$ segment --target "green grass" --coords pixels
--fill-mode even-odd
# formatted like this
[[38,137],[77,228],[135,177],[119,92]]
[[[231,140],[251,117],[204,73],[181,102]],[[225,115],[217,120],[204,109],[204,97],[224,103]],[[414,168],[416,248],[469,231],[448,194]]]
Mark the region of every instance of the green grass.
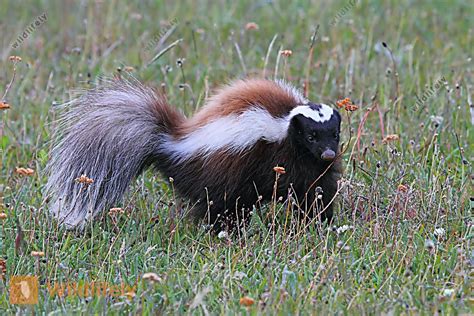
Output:
[[[114,1],[53,2],[39,0],[28,5],[13,0],[0,3],[1,28],[0,97],[6,90],[15,69],[7,56],[18,55],[24,60],[16,65],[16,77],[5,99],[12,109],[1,111],[0,144],[2,211],[8,217],[0,222],[0,259],[6,260],[6,275],[0,282],[0,311],[12,313],[100,313],[293,314],[379,314],[443,314],[474,313],[472,291],[472,157],[473,131],[469,103],[473,104],[473,42],[474,8],[470,1],[436,2],[394,1],[363,1],[351,6],[349,1],[324,2],[200,1],[178,4],[172,1],[136,4]],[[277,213],[276,227],[266,215],[256,214],[246,235],[220,239],[176,216],[180,200],[174,196],[172,187],[158,175],[148,172],[139,178],[124,202],[126,214],[96,220],[81,233],[65,231],[49,216],[42,191],[47,176],[42,173],[48,158],[53,121],[57,113],[52,105],[69,99],[72,90],[90,86],[101,74],[112,75],[128,66],[134,67],[133,74],[148,85],[165,88],[169,101],[190,115],[214,88],[233,79],[253,75],[281,76],[301,87],[308,77],[309,99],[331,103],[348,96],[361,108],[351,114],[342,110],[345,173],[335,221],[336,227],[349,226],[342,234],[322,226],[305,229],[288,227],[282,204],[268,206]],[[79,282],[138,283],[134,297],[50,297],[46,283]],[[10,275],[37,275],[40,281],[39,305],[25,306],[9,304]],[[147,63],[160,51],[146,51],[147,43],[170,29],[168,22],[176,18],[177,23],[160,48],[183,39],[148,67]],[[31,22],[45,12],[48,19],[14,50],[10,47]],[[417,110],[415,94],[421,96],[443,76],[448,81]],[[14,173],[16,167],[33,167],[35,175],[27,177]],[[161,279],[154,283],[141,280],[144,273],[155,272]],[[241,306],[238,300],[247,295],[256,301],[251,307]],[[311,58],[309,53],[312,33],[320,25]],[[280,49],[292,49],[292,57],[278,59]],[[382,136],[398,134],[400,139],[384,144]],[[247,22],[257,22],[259,30],[244,30]],[[393,54],[395,65],[381,42],[386,42]],[[30,252],[42,251],[46,254],[37,260]],[[175,63],[180,57],[185,59],[182,70]],[[445,230],[444,236],[434,235],[437,227]],[[341,18],[343,7],[349,8]]]

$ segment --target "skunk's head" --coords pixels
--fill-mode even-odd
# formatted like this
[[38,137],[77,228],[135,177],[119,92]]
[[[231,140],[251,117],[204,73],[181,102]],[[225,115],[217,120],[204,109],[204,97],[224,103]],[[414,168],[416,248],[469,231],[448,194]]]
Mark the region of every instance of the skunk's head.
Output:
[[288,134],[292,143],[298,148],[310,154],[317,160],[329,162],[334,160],[338,152],[341,117],[337,111],[324,104],[320,104],[308,103],[308,104],[295,107],[290,113],[290,122]]

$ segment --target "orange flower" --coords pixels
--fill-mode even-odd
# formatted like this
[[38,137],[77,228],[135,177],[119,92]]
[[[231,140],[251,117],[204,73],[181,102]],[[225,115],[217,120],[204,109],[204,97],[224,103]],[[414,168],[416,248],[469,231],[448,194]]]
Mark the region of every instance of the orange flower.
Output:
[[7,218],[7,214],[2,212],[1,214],[0,212],[0,220],[3,220]]
[[240,305],[244,306],[248,306],[247,307],[252,305],[256,302],[255,301],[254,299],[247,296],[242,297],[239,301]]
[[292,50],[283,50],[279,53],[285,57],[288,57],[292,55],[293,54]]
[[337,101],[336,104],[339,108],[343,108],[343,106],[345,110],[351,112],[357,110],[359,107],[357,105],[353,104],[350,98],[345,98],[345,99]]
[[248,30],[257,30],[259,29],[259,25],[253,22],[250,22],[246,24],[245,29]]
[[91,184],[95,181],[93,179],[89,178],[85,175],[81,175],[80,177],[75,179],[76,182],[79,183],[88,184],[86,185]]
[[398,191],[402,192],[406,192],[408,191],[408,187],[406,185],[400,184],[399,184],[397,188]]
[[349,98],[345,98],[345,99],[337,101],[336,104],[339,108],[341,108],[347,105],[352,103],[350,99]]
[[31,256],[36,257],[42,257],[44,256],[44,252],[42,251],[32,251],[31,254]]
[[285,168],[280,166],[277,166],[272,169],[278,174],[285,174],[286,172]]
[[10,108],[10,105],[7,103],[5,102],[1,102],[0,100],[0,110],[5,110]]
[[33,173],[34,175],[34,170],[30,168],[28,168],[16,167],[15,172],[21,175],[28,176],[32,175]]
[[348,111],[352,112],[353,111],[357,110],[359,107],[357,105],[351,104],[349,104],[345,106],[345,110]]
[[399,139],[399,136],[396,134],[389,134],[391,135],[387,135],[382,141],[384,144],[389,142],[394,141]]
[[135,68],[131,66],[127,66],[123,69],[128,72],[132,72],[136,69]]

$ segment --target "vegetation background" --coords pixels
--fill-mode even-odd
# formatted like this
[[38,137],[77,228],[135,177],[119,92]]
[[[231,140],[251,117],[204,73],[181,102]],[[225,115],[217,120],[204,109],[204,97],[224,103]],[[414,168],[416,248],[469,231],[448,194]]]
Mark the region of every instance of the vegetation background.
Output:
[[[472,186],[474,7],[471,1],[274,1],[268,0],[245,1],[73,1],[2,1],[0,5],[0,58],[1,134],[0,287],[0,311],[7,313],[53,313],[280,314],[357,314],[394,313],[463,314],[474,313],[472,292],[473,250]],[[348,97],[360,108],[353,112],[342,109],[345,174],[340,187],[335,227],[295,228],[281,203],[269,205],[263,213],[256,213],[245,236],[216,237],[184,220],[171,184],[150,171],[139,178],[119,211],[106,212],[81,233],[66,231],[49,217],[42,190],[46,177],[42,171],[47,162],[58,104],[71,99],[73,90],[91,87],[102,76],[120,76],[129,72],[145,83],[163,90],[173,104],[190,116],[219,85],[251,75],[285,78],[307,92],[311,100],[329,103]],[[47,283],[94,282],[136,284],[136,290],[121,296],[69,296],[50,295]],[[13,305],[8,302],[10,275],[37,275],[40,282],[38,305]]]

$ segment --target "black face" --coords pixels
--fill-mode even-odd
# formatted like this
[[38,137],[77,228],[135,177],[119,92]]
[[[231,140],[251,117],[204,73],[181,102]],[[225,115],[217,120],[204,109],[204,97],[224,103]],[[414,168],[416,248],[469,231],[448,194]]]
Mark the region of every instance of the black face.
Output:
[[[341,117],[335,109],[329,120],[322,122],[318,122],[301,114],[298,114],[293,117],[290,123],[289,132],[289,136],[297,147],[308,152],[317,160],[326,161],[330,162],[335,158],[338,152]],[[314,105],[310,108],[317,110],[318,105]]]

